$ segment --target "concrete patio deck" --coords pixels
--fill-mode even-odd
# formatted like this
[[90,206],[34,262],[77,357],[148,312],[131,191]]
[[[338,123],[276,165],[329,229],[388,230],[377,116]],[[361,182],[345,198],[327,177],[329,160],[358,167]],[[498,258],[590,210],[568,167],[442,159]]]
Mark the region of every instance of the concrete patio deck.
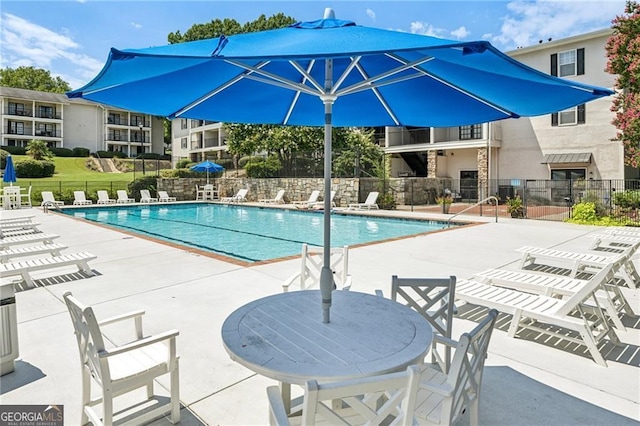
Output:
[[[16,293],[20,355],[14,372],[0,377],[0,404],[63,404],[67,426],[80,424],[80,367],[72,324],[61,295],[69,290],[83,302],[94,306],[99,318],[144,308],[146,335],[175,328],[179,330],[180,392],[183,425],[268,425],[266,387],[275,381],[260,376],[232,361],[223,348],[220,332],[223,321],[234,310],[251,300],[282,291],[281,282],[300,267],[296,259],[249,267],[245,267],[95,225],[63,215],[34,209],[3,212],[2,217],[34,215],[43,232],[60,234],[59,242],[69,246],[68,252],[87,251],[99,256],[90,265],[97,275],[83,278],[71,267],[39,274],[34,274],[41,287]],[[482,425],[639,425],[640,416],[640,317],[625,316],[626,333],[618,333],[624,345],[618,348],[608,343],[603,349],[609,368],[599,367],[583,350],[551,339],[508,338],[505,317],[501,317],[492,338],[485,370],[480,407],[480,420]],[[455,275],[462,279],[486,268],[515,268],[521,255],[513,250],[525,244],[583,252],[590,241],[589,235],[601,228],[528,220],[463,217],[484,224],[355,248],[350,251],[350,271],[353,277],[352,291],[373,293],[377,288],[390,295],[391,275],[423,277]],[[472,328],[484,310],[469,305],[461,307],[454,329],[454,336]],[[623,288],[636,313],[640,312],[640,291]],[[391,212],[395,215],[426,217],[425,213]],[[122,334],[108,329],[107,336],[117,340]],[[159,419],[154,425],[169,425],[168,419]],[[163,378],[159,384],[166,385],[169,378]]]

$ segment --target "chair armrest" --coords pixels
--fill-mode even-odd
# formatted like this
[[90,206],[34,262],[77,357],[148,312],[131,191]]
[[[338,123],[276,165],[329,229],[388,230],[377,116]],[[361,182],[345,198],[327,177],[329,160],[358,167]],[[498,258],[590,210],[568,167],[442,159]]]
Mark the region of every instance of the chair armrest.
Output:
[[436,384],[426,381],[420,381],[419,387],[430,392],[438,394],[447,397],[452,396],[454,392],[454,388],[447,383],[440,384]]
[[142,347],[154,344],[162,341],[175,339],[179,334],[179,330],[171,330],[155,335],[151,336],[117,347],[113,349],[102,351],[99,354],[100,357],[108,357],[118,355],[127,352],[142,348]]
[[284,292],[288,292],[288,288],[297,280],[299,279],[301,275],[300,273],[296,273],[288,278],[282,285],[283,289]]
[[458,343],[458,342],[452,339],[446,337],[439,334],[434,333],[433,336],[433,344],[439,343],[453,348],[457,347]]
[[98,324],[100,326],[108,325],[113,323],[132,318],[139,317],[145,314],[145,310],[137,310],[139,311],[134,311],[124,314],[112,317],[99,321]]
[[269,414],[270,424],[274,425],[288,425],[290,424],[283,401],[281,396],[279,386],[268,386],[267,389],[267,393],[269,405]]

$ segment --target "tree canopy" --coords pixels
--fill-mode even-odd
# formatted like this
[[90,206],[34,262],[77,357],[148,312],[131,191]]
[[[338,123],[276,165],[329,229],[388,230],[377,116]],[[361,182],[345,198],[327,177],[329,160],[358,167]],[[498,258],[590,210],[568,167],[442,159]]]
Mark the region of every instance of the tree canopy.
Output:
[[14,69],[10,68],[0,69],[0,86],[25,89],[45,92],[60,93],[64,93],[71,90],[70,85],[59,77],[53,77],[48,70],[31,67],[22,66]]
[[613,123],[618,130],[617,140],[622,142],[624,148],[625,166],[640,167],[640,4],[635,1],[628,1],[623,15],[618,16],[612,21],[614,32],[607,43],[606,47],[608,58],[607,71],[613,74],[617,74],[616,87],[619,93],[614,100],[611,110],[616,113]]

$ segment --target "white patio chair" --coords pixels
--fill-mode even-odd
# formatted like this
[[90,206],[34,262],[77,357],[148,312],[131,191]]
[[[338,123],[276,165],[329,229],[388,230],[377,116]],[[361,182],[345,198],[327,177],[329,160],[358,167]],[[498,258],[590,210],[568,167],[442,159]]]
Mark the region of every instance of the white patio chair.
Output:
[[[142,318],[144,311],[138,311],[99,321],[97,319],[92,308],[79,302],[70,292],[65,292],[64,298],[70,314],[74,328],[78,346],[82,369],[82,415],[81,424],[87,424],[89,420],[94,425],[111,426],[114,421],[114,398],[140,388],[146,388],[147,401],[154,400],[153,388],[155,379],[166,374],[170,374],[170,401],[142,413],[130,424],[143,424],[170,412],[171,423],[180,422],[179,381],[179,358],[176,354],[176,338],[179,333],[176,329],[152,336],[143,337]],[[108,348],[101,328],[125,320],[131,320],[134,325],[135,339],[130,343]],[[91,398],[92,379],[99,385],[101,396]],[[96,407],[101,406],[101,413]]]
[[32,187],[30,184],[26,193],[22,192],[20,193],[21,201],[21,206],[25,206],[26,205],[30,207],[32,207],[31,197]]
[[[310,209],[319,208],[323,208],[324,206],[324,200],[322,201],[318,201],[310,203],[307,204],[306,208]],[[336,193],[336,191],[330,191],[330,203],[331,207],[336,207],[334,200]]]
[[97,199],[97,204],[111,204],[116,203],[116,199],[110,199],[109,196],[108,192],[105,190],[98,190],[97,193],[98,201]]
[[455,350],[449,373],[445,374],[428,366],[424,366],[421,372],[420,385],[417,395],[414,417],[418,424],[437,425],[450,425],[458,423],[465,414],[469,413],[471,425],[479,425],[479,404],[484,365],[486,359],[491,336],[498,313],[496,310],[491,310],[486,317],[471,332],[463,334],[458,342],[444,337],[438,334],[434,334],[434,339],[438,339],[442,343],[448,345]]
[[277,193],[275,197],[271,199],[260,199],[259,202],[262,203],[283,204],[284,202],[284,198],[285,190],[281,189]]
[[379,192],[370,192],[367,197],[364,203],[352,203],[348,205],[348,209],[365,210],[378,209],[377,200],[379,196]]
[[[619,340],[615,332],[611,327],[600,306],[595,293],[605,283],[615,278],[612,269],[612,265],[608,265],[591,278],[586,285],[568,299],[562,299],[490,285],[474,280],[459,280],[456,284],[456,298],[470,303],[495,309],[513,316],[508,333],[509,337],[515,337],[519,328],[529,329],[539,333],[551,335],[560,339],[586,346],[597,365],[608,366],[597,345],[607,337],[612,343],[618,344]],[[570,334],[563,331],[548,327],[549,324],[575,332]],[[592,306],[584,307],[588,300]]]
[[316,202],[317,202],[320,195],[320,191],[318,190],[313,190],[309,197],[309,199],[304,201],[293,201],[292,204],[298,208],[309,208],[309,204],[310,205]]
[[[391,299],[412,308],[422,315],[430,324],[434,332],[449,339],[452,337],[452,330],[453,316],[456,310],[454,303],[455,297],[456,276],[451,276],[447,278],[402,278],[392,275]],[[434,338],[432,350],[432,362],[437,363],[445,374],[449,371],[451,360],[451,347],[444,345],[444,356],[438,352],[436,346],[437,342]]]
[[174,202],[177,200],[176,197],[169,196],[167,192],[168,191],[158,191],[158,200],[161,202]]
[[222,202],[231,203],[236,203],[248,201],[246,199],[247,192],[248,194],[248,189],[240,189],[234,196],[228,197],[223,197],[219,200]]
[[[308,246],[307,244],[302,244],[301,265],[301,270],[288,278],[283,284],[283,291],[288,292],[291,285],[298,284],[300,291],[314,287],[319,287],[321,272],[323,265],[323,255],[324,249],[321,247]],[[330,266],[333,273],[333,277],[336,288],[348,291],[352,283],[352,278],[348,271],[348,246],[344,246],[337,248],[331,248],[330,261]]]
[[150,192],[149,190],[145,189],[141,189],[140,192],[141,199],[140,200],[141,203],[149,203],[158,202],[158,198],[151,197]]
[[54,192],[48,191],[42,191],[41,194],[42,199],[41,206],[43,206],[48,203],[48,204],[52,204],[56,206],[60,206],[64,205],[64,202],[55,200],[53,193]]
[[320,424],[365,425],[377,425],[386,424],[389,416],[396,416],[392,424],[408,426],[413,425],[413,415],[420,377],[419,366],[408,366],[407,371],[330,383],[319,383],[315,380],[310,380],[306,383],[301,415],[288,417],[278,386],[268,386],[267,391],[269,403],[269,419],[271,425],[300,425],[310,426]]
[[117,193],[117,197],[116,202],[120,204],[120,203],[124,204],[129,203],[133,203],[137,200],[130,198],[125,190],[117,190],[116,193]]
[[74,200],[73,204],[76,205],[91,205],[92,201],[87,199],[84,191],[74,191]]

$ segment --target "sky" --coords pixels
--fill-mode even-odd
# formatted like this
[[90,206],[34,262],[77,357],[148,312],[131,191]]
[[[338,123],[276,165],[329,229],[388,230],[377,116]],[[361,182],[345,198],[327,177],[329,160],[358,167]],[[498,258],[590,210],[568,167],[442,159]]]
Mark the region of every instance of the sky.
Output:
[[167,44],[168,33],[179,31],[183,33],[195,24],[203,24],[215,19],[233,18],[241,24],[255,20],[262,14],[268,16],[281,13],[301,21],[310,21],[322,18],[325,7],[333,8],[338,19],[350,20],[360,25],[466,41],[487,40],[501,50],[507,51],[536,44],[541,40],[558,39],[610,27],[613,19],[624,12],[625,0],[608,0],[592,1],[570,0],[555,1],[543,0],[526,1],[518,0],[379,1],[375,0],[341,1],[298,0],[294,1],[245,1],[241,0],[213,1],[184,0],[180,1],[148,0],[133,1],[91,0],[1,0],[0,5],[0,68],[31,66],[48,70],[52,76],[63,78],[74,90],[87,83],[100,72],[111,48],[140,48]]

